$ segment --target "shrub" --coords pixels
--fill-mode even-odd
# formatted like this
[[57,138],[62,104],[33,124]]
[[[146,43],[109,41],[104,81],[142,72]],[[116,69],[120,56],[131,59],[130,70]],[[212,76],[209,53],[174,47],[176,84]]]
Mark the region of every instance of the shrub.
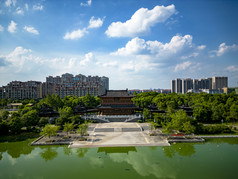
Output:
[[220,125],[211,125],[207,126],[199,125],[196,127],[196,133],[199,134],[215,134],[228,133],[232,133],[232,131],[231,127],[229,127],[223,124],[218,124]]

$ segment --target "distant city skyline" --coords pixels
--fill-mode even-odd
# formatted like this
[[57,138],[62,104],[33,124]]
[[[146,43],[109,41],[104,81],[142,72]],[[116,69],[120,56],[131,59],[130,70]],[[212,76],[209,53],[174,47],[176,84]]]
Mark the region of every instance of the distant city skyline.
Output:
[[220,92],[218,93],[223,93],[224,89],[224,88],[228,88],[228,77],[221,77],[215,76],[213,77],[208,77],[201,79],[195,79],[187,78],[183,79],[177,78],[173,80],[171,80],[171,92],[174,93],[180,93],[184,94],[188,92],[197,92],[200,90],[204,90],[208,92],[215,93]]
[[58,76],[65,73],[91,75],[106,76],[110,78],[110,89],[171,89],[171,79],[180,78],[188,78],[198,79],[210,76],[227,76],[229,80],[228,86],[238,86],[238,38],[237,33],[238,25],[237,21],[238,17],[238,1],[230,0],[201,0],[197,1],[185,0],[181,1],[173,0],[123,0],[119,1],[103,0],[54,1],[44,0],[1,0],[0,5],[0,86],[6,85],[11,81],[43,81],[46,75]]
[[109,78],[104,76],[101,77],[97,76],[87,76],[80,74],[74,76],[74,75],[67,73],[55,77],[51,76],[46,77],[45,82],[31,80],[27,81],[12,81],[8,83],[8,84],[4,86],[0,86],[0,99],[10,99],[8,98],[15,99],[37,99],[44,98],[48,95],[53,95],[51,94],[58,95],[62,99],[69,95],[78,97],[85,96],[88,94],[95,96],[99,96],[105,93],[109,88]]

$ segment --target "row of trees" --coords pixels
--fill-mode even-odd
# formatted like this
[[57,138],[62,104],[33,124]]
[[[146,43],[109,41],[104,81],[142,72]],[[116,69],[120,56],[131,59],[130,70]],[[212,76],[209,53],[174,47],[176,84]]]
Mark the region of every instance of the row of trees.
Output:
[[[17,101],[2,99],[0,102],[2,110],[0,112],[0,135],[5,135],[9,133],[13,133],[13,134],[22,132],[22,129],[25,129],[27,131],[35,131],[39,127],[43,127],[50,122],[54,124],[59,127],[58,128],[63,130],[64,126],[68,124],[73,124],[73,128],[78,128],[78,125],[83,122],[79,115],[75,115],[75,109],[78,107],[93,108],[100,104],[100,99],[91,95],[87,94],[86,96],[82,97],[68,96],[62,99],[57,95],[49,95],[45,98],[38,101],[32,100],[22,100],[24,101],[16,100]],[[39,117],[39,113],[45,106],[59,113],[59,117],[54,121],[50,121],[50,117]],[[20,106],[17,112],[12,112],[10,113],[6,110],[3,109],[7,107],[7,102],[22,102],[23,105]]]
[[[179,94],[159,94],[155,92],[146,92],[135,95],[137,96],[133,100],[136,105],[143,109],[143,113],[146,118],[150,121],[154,121],[165,129],[165,132],[170,132],[174,130],[187,133],[218,133],[231,132],[230,128],[224,125],[220,126],[214,125],[207,126],[203,126],[204,123],[209,124],[218,124],[238,121],[238,95],[234,93],[228,94],[216,94],[214,95],[205,93],[195,94],[197,93]],[[159,110],[165,111],[167,113],[151,113],[148,108],[149,105],[157,106]],[[184,110],[179,110],[184,107],[190,107],[193,111],[193,116],[188,116]]]
[[[45,135],[49,137],[50,138],[52,136],[56,135],[57,131],[59,131],[60,127],[61,126],[57,126],[52,124],[46,124],[42,130],[41,133],[41,135]],[[88,121],[85,121],[85,122],[79,125],[78,126],[77,133],[82,137],[87,134],[88,123],[89,125]],[[63,131],[67,133],[67,136],[65,137],[68,137],[70,131],[71,132],[75,127],[74,122],[70,123],[65,123],[64,126]]]

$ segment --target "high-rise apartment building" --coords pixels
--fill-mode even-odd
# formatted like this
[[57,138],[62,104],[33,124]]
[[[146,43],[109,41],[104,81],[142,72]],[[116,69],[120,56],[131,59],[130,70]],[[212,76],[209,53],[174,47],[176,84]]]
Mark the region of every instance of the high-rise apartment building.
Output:
[[104,76],[100,78],[102,79],[101,80],[103,85],[105,89],[105,90],[109,90],[109,78]]
[[44,83],[43,84],[43,97],[44,97],[48,94],[54,94],[59,95],[62,99],[66,96],[71,95],[81,97],[79,96],[84,96],[89,93],[91,95],[96,96],[101,95],[105,93],[105,91],[109,89],[109,80],[107,77],[91,76],[86,77],[86,76],[81,74],[74,76],[72,74],[66,73],[67,74],[63,74],[60,78],[59,76],[54,77],[50,76],[46,78],[46,82]]
[[195,90],[199,90],[199,80],[197,79],[193,79],[193,89]]
[[182,93],[182,80],[177,78],[175,81],[175,93]]
[[171,80],[171,93],[175,93],[175,80]]
[[183,94],[187,93],[188,89],[190,92],[191,90],[195,92],[204,91],[209,91],[212,93],[222,92],[222,89],[226,87],[228,87],[228,77],[211,77],[213,78],[196,79],[189,79],[191,78],[185,79],[179,79],[171,80],[171,92],[178,93],[183,93]]
[[177,78],[178,79],[172,80],[171,81],[171,92],[174,93],[182,93],[182,80]]
[[212,89],[215,90],[220,90],[225,87],[228,87],[228,77],[212,77]]
[[89,76],[87,77],[81,74],[74,76],[72,74],[66,73],[61,76],[51,77],[53,76],[46,77],[46,82],[29,81],[25,82],[17,81],[10,82],[7,86],[0,87],[0,99],[6,98],[17,99],[37,99],[46,97],[49,93],[51,95],[53,94],[58,95],[62,98],[69,95],[81,97],[87,95],[88,93],[91,95],[96,96],[104,94],[106,90],[109,90],[109,78],[104,76],[103,77],[95,76]]
[[193,89],[193,80],[189,78],[185,79],[183,79],[182,82],[182,92],[183,94],[188,93],[186,92],[190,89]]
[[198,85],[199,89],[207,89],[211,90],[212,88],[212,78],[204,78],[206,79],[202,79],[198,80]]
[[35,99],[42,98],[42,83],[37,81],[29,81],[25,82],[17,81],[12,81],[6,86],[1,87],[0,90],[0,99],[6,98],[7,100],[8,98],[15,99]]

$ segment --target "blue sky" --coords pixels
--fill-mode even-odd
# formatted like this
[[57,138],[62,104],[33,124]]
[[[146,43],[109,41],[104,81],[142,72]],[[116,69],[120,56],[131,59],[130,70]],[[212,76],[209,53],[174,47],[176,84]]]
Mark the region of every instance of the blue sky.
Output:
[[228,76],[229,86],[238,86],[238,36],[237,32],[238,26],[238,1],[234,0],[122,0],[118,1],[106,0],[73,0],[69,1],[51,0],[0,0],[0,86],[5,85],[9,82],[15,80],[25,81],[30,80],[45,81],[45,77],[50,75],[54,76],[66,73],[105,76],[109,76],[111,89],[126,89],[170,88],[170,80],[177,78],[202,78],[216,76]]

